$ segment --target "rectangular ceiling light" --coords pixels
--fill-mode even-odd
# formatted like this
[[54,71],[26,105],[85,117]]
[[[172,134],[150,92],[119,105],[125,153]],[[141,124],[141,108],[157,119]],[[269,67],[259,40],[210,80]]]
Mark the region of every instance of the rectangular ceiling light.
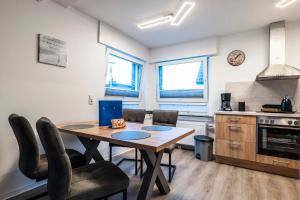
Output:
[[175,15],[171,23],[171,25],[177,26],[180,25],[180,24],[187,16],[191,11],[195,5],[195,2],[185,1],[187,2],[184,2],[178,11]]
[[284,8],[292,4],[298,0],[282,0],[276,4],[276,7],[280,8]]
[[161,17],[148,21],[147,21],[137,25],[140,29],[145,29],[149,28],[163,24],[168,23],[172,20],[172,15],[169,15]]

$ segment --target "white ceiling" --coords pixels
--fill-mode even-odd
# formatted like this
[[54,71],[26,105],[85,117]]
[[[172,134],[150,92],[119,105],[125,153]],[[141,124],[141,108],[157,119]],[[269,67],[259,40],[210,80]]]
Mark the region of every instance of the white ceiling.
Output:
[[147,46],[151,48],[158,47],[203,38],[214,36],[223,35],[249,30],[267,26],[269,23],[280,20],[295,21],[300,20],[300,0],[294,4],[284,9],[280,9],[273,6],[280,0],[196,0],[196,6],[189,16],[184,21],[181,26],[177,27],[166,25],[162,25],[154,28],[141,30],[137,28],[136,24],[158,16],[170,13],[174,13],[179,6],[182,0],[56,0],[66,2],[81,11],[98,19],[102,20]]

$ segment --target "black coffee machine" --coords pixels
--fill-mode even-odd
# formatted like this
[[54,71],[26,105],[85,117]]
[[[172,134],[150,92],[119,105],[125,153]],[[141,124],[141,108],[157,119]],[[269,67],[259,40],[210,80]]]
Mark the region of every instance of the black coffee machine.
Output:
[[231,93],[222,93],[221,96],[221,110],[224,111],[232,111],[232,109],[230,103],[231,97]]

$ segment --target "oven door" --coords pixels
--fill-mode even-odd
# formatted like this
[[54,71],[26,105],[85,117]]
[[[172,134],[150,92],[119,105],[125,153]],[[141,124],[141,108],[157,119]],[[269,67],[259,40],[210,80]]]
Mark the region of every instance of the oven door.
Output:
[[258,125],[257,149],[258,154],[274,156],[279,157],[292,159],[296,160],[300,160],[299,158],[300,144],[300,128],[294,127],[275,126],[263,125]]

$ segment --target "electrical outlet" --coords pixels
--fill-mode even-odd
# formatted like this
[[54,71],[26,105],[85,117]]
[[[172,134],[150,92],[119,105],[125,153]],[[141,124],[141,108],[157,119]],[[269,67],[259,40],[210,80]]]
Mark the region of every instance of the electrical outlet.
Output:
[[88,105],[93,105],[94,103],[94,99],[92,95],[89,95],[88,98]]

